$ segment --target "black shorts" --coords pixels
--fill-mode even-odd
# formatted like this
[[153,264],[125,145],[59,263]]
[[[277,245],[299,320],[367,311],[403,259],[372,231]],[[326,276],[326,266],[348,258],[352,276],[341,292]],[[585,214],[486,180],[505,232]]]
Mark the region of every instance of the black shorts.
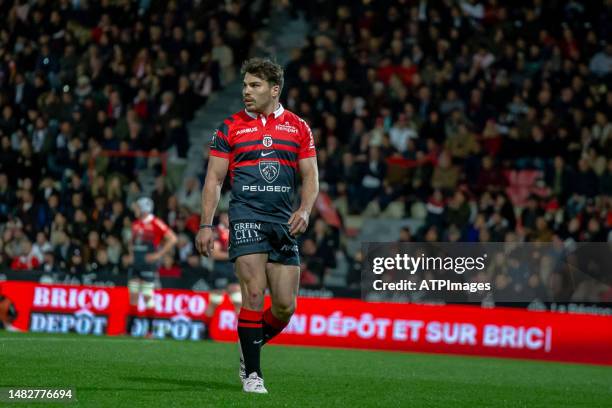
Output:
[[157,274],[154,267],[144,267],[135,267],[129,268],[128,273],[128,280],[137,279],[147,282],[154,282]]
[[154,282],[156,277],[160,262],[151,263],[145,261],[146,255],[154,251],[152,247],[144,245],[140,246],[141,247],[135,245],[133,254],[134,258],[133,263],[128,272],[128,279],[139,279],[148,282]]
[[289,234],[289,228],[288,224],[282,224],[257,221],[234,221],[230,223],[230,235],[229,256],[232,263],[239,256],[256,253],[268,253],[268,262],[279,263],[285,265],[292,265],[299,266],[300,262],[297,239]]

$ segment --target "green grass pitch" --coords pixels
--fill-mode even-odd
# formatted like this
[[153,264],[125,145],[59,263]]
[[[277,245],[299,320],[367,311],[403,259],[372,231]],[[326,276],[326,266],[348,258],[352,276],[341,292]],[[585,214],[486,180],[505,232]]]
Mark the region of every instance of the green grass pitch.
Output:
[[586,407],[612,407],[612,367],[476,357],[316,348],[266,346],[263,351],[263,369],[269,395],[247,395],[242,393],[237,376],[237,350],[234,344],[206,342],[182,342],[120,338],[0,332],[0,387],[72,387],[76,389],[77,404],[11,404],[16,407],[34,406],[125,407],[215,407],[238,406],[287,407],[397,406],[408,407]]

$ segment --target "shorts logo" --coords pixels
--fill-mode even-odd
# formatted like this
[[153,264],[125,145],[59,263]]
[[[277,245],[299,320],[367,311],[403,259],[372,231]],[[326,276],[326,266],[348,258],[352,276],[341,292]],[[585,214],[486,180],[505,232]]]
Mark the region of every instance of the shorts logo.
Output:
[[272,146],[273,142],[273,140],[271,136],[269,135],[265,135],[263,138],[263,144],[266,148],[270,148]]
[[233,225],[234,234],[234,238],[237,245],[248,243],[260,242],[264,238],[260,234],[262,227],[260,223],[237,223]]
[[259,162],[259,169],[260,173],[266,182],[270,183],[274,182],[277,178],[280,172],[280,165],[278,161],[270,160],[263,160]]
[[284,252],[298,252],[298,246],[296,245],[288,245],[286,244],[281,247],[281,251]]

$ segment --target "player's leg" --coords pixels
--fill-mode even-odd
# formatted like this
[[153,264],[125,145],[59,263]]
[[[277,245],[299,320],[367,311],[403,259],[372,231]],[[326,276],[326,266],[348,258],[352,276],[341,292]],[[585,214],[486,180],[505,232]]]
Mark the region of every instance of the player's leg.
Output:
[[147,331],[145,336],[149,337],[153,335],[154,305],[154,297],[155,283],[153,279],[148,278],[143,280],[141,287],[141,291],[146,310],[145,313],[146,317],[145,317],[147,325]]
[[293,265],[285,265],[278,263],[268,263],[266,272],[272,303],[271,307],[265,310],[263,316],[263,327],[264,343],[266,343],[281,332],[287,325],[296,308],[296,302],[299,284],[300,267]]
[[139,297],[141,284],[141,280],[139,279],[130,279],[128,282],[129,302],[130,306],[137,306]]
[[132,335],[133,326],[138,312],[137,308],[139,296],[141,289],[141,280],[134,277],[130,277],[128,281],[129,305],[130,305],[129,310],[127,322],[127,326],[126,330],[128,335]]
[[145,269],[138,270],[138,276],[140,279],[140,285],[139,294],[142,295],[145,311],[145,317],[141,320],[147,324],[143,332],[146,337],[152,336],[153,330],[154,311],[155,301],[154,303],[156,273],[152,266],[150,266]]
[[264,296],[267,281],[265,272],[268,254],[272,247],[269,242],[270,224],[261,222],[254,223],[232,222],[230,226],[231,233],[230,237],[229,258],[234,264],[236,274],[238,278],[241,294],[241,308],[238,314],[238,325],[239,345],[241,353],[240,366],[240,377],[243,383],[243,390],[247,392],[266,393],[261,376],[260,357],[260,350],[263,343],[262,320],[262,312]]
[[141,282],[142,280],[140,292],[142,293],[146,309],[150,310],[154,308],[155,281],[156,273],[154,270],[140,272]]
[[269,254],[269,260],[267,266],[267,278],[273,306],[264,311],[263,322],[264,342],[268,342],[285,328],[296,308],[296,299],[299,287],[300,263],[297,240],[289,234],[289,226],[282,224],[274,224],[271,243],[272,249]]
[[262,318],[262,312],[264,300],[264,294],[266,287],[266,264],[268,255],[265,253],[256,253],[237,257],[235,262],[236,274],[239,280],[242,297],[242,306],[238,318],[238,333],[241,349],[244,359],[246,374],[247,379],[253,372],[258,377],[262,377],[260,365],[260,351],[263,341]]

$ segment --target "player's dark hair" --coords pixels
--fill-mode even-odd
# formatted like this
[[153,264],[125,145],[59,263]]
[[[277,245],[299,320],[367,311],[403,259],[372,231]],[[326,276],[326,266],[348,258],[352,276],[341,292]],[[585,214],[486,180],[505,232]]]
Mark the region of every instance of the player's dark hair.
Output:
[[282,92],[284,81],[284,75],[283,68],[278,64],[266,58],[257,57],[246,60],[241,67],[241,75],[248,73],[257,77],[265,80],[273,85],[279,85]]

